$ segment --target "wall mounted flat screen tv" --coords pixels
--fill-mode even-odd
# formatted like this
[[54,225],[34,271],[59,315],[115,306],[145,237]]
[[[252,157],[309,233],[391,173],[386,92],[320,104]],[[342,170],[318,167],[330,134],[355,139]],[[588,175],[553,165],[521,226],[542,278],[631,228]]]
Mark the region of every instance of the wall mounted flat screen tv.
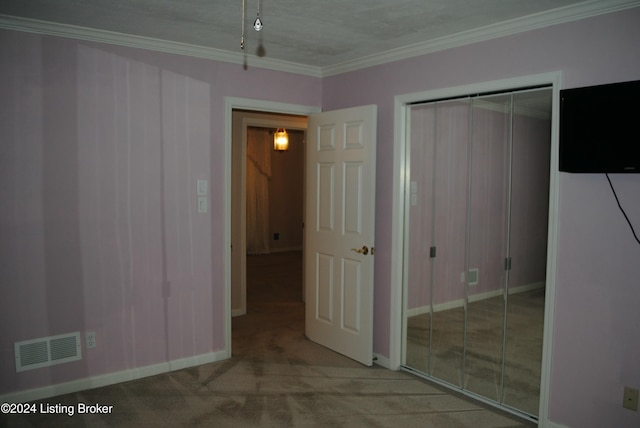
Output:
[[560,171],[579,173],[640,173],[640,81],[627,82],[560,90],[560,121],[559,166]]

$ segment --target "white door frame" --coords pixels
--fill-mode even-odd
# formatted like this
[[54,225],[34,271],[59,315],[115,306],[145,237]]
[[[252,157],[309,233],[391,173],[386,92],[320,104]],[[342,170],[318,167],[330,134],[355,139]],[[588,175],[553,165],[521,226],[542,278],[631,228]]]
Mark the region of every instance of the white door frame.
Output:
[[[406,158],[407,133],[406,126],[407,111],[412,103],[479,93],[508,90],[539,85],[552,85],[552,112],[548,232],[546,290],[539,417],[540,423],[546,424],[549,420],[549,407],[556,282],[558,210],[559,177],[558,164],[559,130],[559,92],[561,88],[562,72],[546,73],[435,90],[396,96],[394,100],[394,131],[393,202],[391,264],[391,284],[404,284],[404,272],[408,261],[404,259],[405,224],[406,218],[405,202],[409,190],[408,181],[410,176],[409,163]],[[402,364],[402,345],[403,287],[392,287],[390,295],[390,313],[391,325],[389,365],[391,369],[399,369]]]
[[232,342],[231,328],[232,320],[231,295],[231,224],[232,208],[231,204],[232,186],[232,113],[234,109],[258,111],[269,113],[278,113],[296,115],[308,115],[322,111],[320,107],[276,102],[262,100],[231,97],[225,97],[224,106],[224,183],[224,228],[223,251],[224,279],[224,331],[225,341],[224,354],[227,358],[231,358]]

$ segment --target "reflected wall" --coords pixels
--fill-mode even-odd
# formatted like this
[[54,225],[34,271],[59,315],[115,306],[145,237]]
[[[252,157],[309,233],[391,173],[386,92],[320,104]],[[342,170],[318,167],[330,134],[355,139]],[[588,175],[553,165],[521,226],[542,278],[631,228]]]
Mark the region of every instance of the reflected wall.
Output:
[[551,89],[534,90],[428,103],[412,106],[409,116],[409,146],[410,180],[407,201],[409,216],[406,238],[407,260],[405,298],[405,366],[461,389],[532,415],[538,414],[546,260],[549,172]]

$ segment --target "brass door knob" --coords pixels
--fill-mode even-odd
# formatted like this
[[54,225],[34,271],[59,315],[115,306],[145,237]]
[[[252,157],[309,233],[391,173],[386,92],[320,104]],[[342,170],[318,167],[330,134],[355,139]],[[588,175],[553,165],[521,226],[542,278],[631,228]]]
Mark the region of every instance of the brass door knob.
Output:
[[369,249],[366,245],[361,248],[362,249],[358,249],[352,248],[351,250],[356,252],[360,254],[366,255],[369,253]]

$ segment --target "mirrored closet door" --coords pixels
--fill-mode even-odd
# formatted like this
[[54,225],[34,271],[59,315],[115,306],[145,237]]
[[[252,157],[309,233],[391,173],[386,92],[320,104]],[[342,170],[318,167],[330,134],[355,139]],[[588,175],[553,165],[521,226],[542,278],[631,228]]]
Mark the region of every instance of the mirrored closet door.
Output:
[[551,121],[551,88],[525,90],[424,103],[411,106],[408,121],[407,163],[410,169],[406,206],[404,317],[403,361],[406,368],[450,386],[534,417],[538,414],[545,291]]

